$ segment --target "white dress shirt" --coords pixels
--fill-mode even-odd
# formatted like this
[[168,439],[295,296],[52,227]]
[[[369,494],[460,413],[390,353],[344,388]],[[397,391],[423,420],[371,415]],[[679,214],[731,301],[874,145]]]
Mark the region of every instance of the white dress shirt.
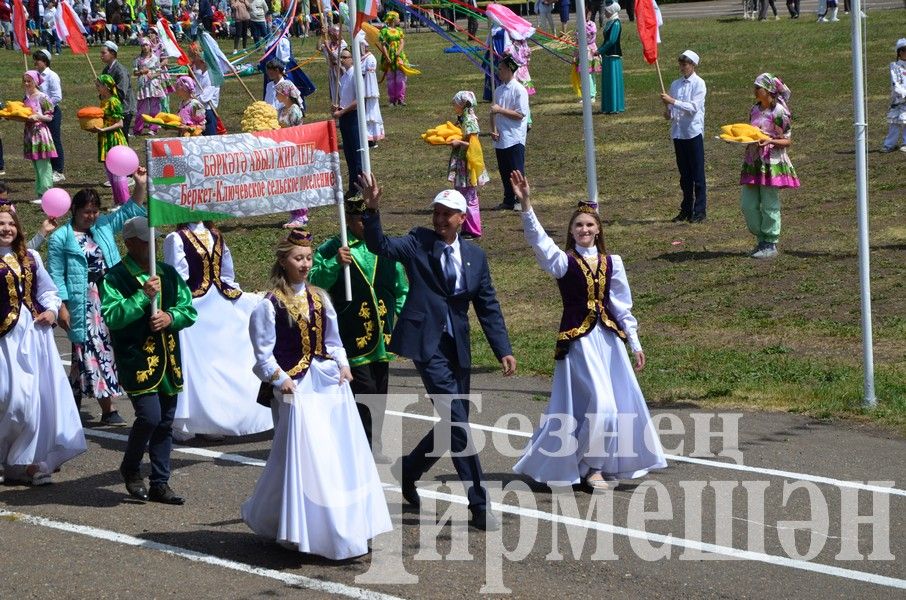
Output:
[[[167,235],[163,244],[164,262],[174,267],[174,268],[186,282],[191,276],[182,238],[176,231]],[[224,243],[222,256],[220,277],[223,282],[232,287],[239,288],[239,286],[235,281],[234,263],[228,246]],[[209,255],[213,250],[213,236],[204,224],[199,222],[188,225],[188,229],[203,240]]]
[[354,74],[354,69],[351,67],[341,75],[339,84],[340,88],[339,103],[340,108],[344,109],[356,102],[356,96]]
[[527,124],[529,112],[529,103],[527,91],[523,85],[514,78],[508,83],[499,85],[494,91],[494,103],[505,109],[519,112],[524,116],[520,119],[514,119],[498,114],[493,116],[499,138],[494,143],[494,148],[503,149],[519,144],[526,144]]
[[204,104],[205,109],[212,108],[216,110],[219,105],[220,87],[212,84],[207,70],[193,69],[198,81],[198,89],[196,94],[198,99]]
[[61,81],[59,75],[48,67],[41,74],[43,81],[39,88],[50,100],[55,107],[63,100],[62,96]]
[[677,79],[671,83],[669,95],[675,99],[676,103],[668,107],[671,120],[671,137],[675,139],[691,139],[704,133],[706,86],[704,80],[694,72],[688,78],[682,77]]

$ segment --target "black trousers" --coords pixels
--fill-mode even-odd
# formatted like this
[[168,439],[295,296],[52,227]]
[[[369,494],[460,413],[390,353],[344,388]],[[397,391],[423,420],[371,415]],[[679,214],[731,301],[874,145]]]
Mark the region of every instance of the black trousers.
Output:
[[516,144],[504,149],[495,149],[499,173],[503,187],[504,194],[503,203],[511,208],[515,206],[516,200],[515,194],[510,183],[510,176],[513,171],[519,171],[524,173],[525,157],[525,146],[522,144]]
[[680,209],[681,214],[692,217],[704,217],[706,213],[706,188],[703,134],[690,139],[673,139],[677,165],[680,175],[680,184],[683,194],[683,198]]
[[370,446],[374,452],[382,452],[382,446],[380,435],[382,429],[389,385],[389,362],[374,362],[368,364],[350,367],[354,379],[350,385],[352,391],[356,398],[356,405],[367,438]]
[[[417,480],[433,466],[444,452],[448,450],[458,454],[451,459],[459,477],[466,488],[470,511],[474,513],[488,510],[488,494],[482,483],[483,474],[479,460],[471,441],[471,434],[468,423],[469,413],[469,403],[464,397],[470,391],[470,369],[459,366],[455,342],[448,334],[442,333],[437,353],[426,362],[416,361],[415,365],[431,398],[440,420],[403,460],[403,469],[407,477]],[[435,440],[436,434],[444,441],[449,440],[449,447],[437,447]]]
[[347,190],[347,195],[354,195],[356,189],[355,185],[358,176],[362,171],[360,152],[360,140],[357,117],[357,111],[353,110],[340,117],[339,122],[339,127],[342,139],[344,156],[346,161],[349,179]]
[[53,172],[64,173],[64,151],[61,139],[61,132],[62,110],[59,106],[55,106],[52,121],[48,124],[57,154],[56,158],[50,159]]

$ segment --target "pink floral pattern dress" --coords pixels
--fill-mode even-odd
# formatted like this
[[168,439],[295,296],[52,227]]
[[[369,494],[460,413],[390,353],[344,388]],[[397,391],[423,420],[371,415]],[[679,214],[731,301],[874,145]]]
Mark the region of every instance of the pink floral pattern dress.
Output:
[[73,393],[78,397],[90,396],[99,399],[114,397],[122,394],[117,375],[109,330],[102,318],[98,284],[106,271],[102,250],[88,233],[75,232],[75,237],[86,258],[88,270],[88,284],[86,298],[86,338],[84,343],[73,344],[72,352],[73,366],[79,368],[73,370]]

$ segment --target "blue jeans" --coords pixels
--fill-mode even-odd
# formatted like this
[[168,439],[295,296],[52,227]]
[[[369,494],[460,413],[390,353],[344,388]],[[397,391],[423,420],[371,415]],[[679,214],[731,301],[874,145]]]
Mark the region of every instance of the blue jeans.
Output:
[[151,466],[150,485],[166,484],[170,477],[170,456],[172,448],[172,425],[177,404],[177,396],[153,392],[148,394],[129,396],[135,411],[135,419],[129,437],[126,450],[121,465],[121,470],[128,473],[139,472],[142,458],[147,447]]
[[706,213],[706,184],[703,136],[701,134],[691,139],[673,139],[677,165],[680,175],[680,184],[683,194],[680,212],[685,215],[692,217],[704,217]]

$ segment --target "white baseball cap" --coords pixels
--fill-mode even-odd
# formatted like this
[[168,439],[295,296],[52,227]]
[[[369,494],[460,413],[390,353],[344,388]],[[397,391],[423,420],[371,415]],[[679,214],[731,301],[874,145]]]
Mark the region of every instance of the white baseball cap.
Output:
[[699,63],[700,59],[699,55],[695,52],[691,50],[686,50],[680,54],[679,58],[684,58],[688,60],[697,66]]
[[439,204],[458,211],[462,213],[466,212],[467,208],[465,196],[464,196],[455,190],[445,190],[434,197],[434,200],[431,205]]
[[137,216],[129,219],[123,224],[122,233],[123,239],[137,238],[146,242],[150,242],[151,238],[151,231],[146,217]]
[[107,48],[109,50],[113,52],[118,54],[119,49],[117,44],[109,40],[104,42],[103,46]]
[[906,38],[900,38],[897,42],[896,44],[895,51],[899,52],[898,51],[903,48],[906,48]]

